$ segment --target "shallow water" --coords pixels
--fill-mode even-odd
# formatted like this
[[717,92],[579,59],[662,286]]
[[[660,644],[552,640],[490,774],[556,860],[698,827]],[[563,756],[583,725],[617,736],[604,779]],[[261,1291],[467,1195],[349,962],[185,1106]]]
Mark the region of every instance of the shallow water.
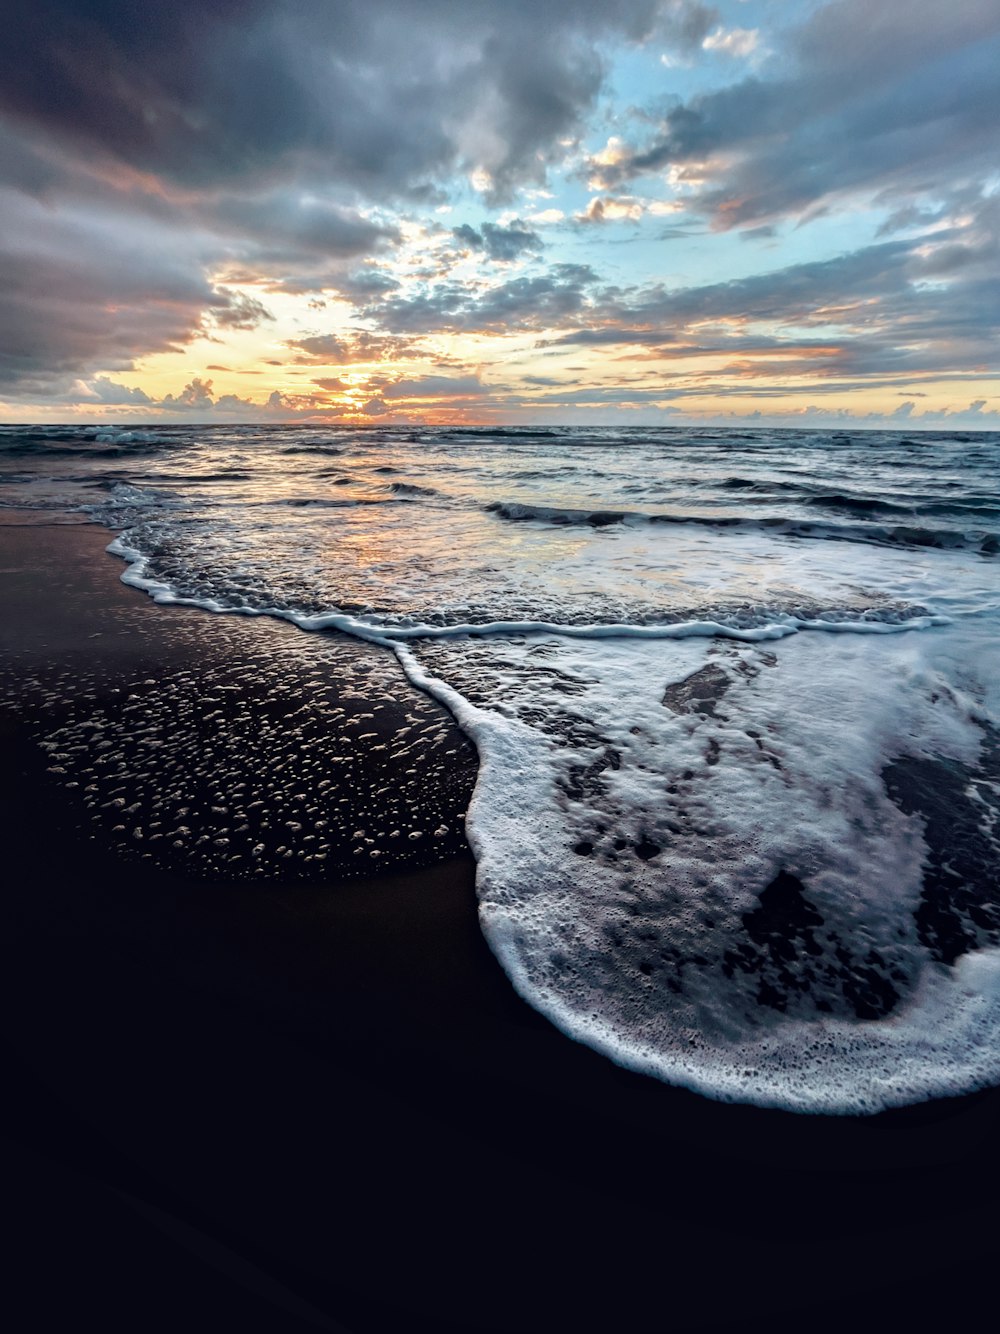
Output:
[[309,631],[342,630],[394,653],[407,676],[449,706],[480,751],[480,779],[468,819],[484,933],[518,991],[567,1032],[626,1064],[717,1097],[816,1111],[867,1111],[1000,1081],[1000,649],[999,437],[779,431],[251,428],[3,428],[0,433],[0,503],[45,520],[90,517],[121,532],[111,549],[128,561],[123,578],[157,598],[224,612],[280,615]]

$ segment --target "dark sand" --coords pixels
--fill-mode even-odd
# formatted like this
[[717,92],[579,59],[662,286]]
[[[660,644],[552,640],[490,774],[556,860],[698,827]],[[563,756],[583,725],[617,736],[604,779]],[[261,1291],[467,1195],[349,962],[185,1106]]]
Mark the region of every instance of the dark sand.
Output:
[[[233,765],[219,737],[233,732],[248,786],[277,802],[297,799],[254,738],[275,697],[261,698],[286,654],[295,671],[358,671],[356,646],[275,624],[158,607],[121,584],[102,529],[70,527],[0,529],[4,876],[4,1194],[15,1232],[4,1303],[27,1302],[13,1329],[193,1330],[518,1331],[745,1329],[825,1331],[964,1327],[976,1296],[993,1301],[1000,1152],[1000,1091],[863,1119],[803,1117],[718,1104],[625,1072],[561,1035],[516,998],[477,931],[473,861],[453,830],[431,852],[441,863],[362,879],[340,843],[320,864],[295,854],[261,876],[192,827],[187,851],[167,840],[148,858],[155,780],[142,787],[143,840],[104,808],[105,776],[67,787],[88,756],[57,765],[38,742],[88,713],[103,724],[114,764],[148,766],[151,754],[127,730],[164,692],[177,702],[176,755],[191,727],[226,773]],[[451,821],[465,806],[472,765],[448,726],[439,735],[425,811]],[[391,746],[380,764],[357,755],[342,781],[352,816],[379,795],[399,814]],[[297,739],[317,769],[292,755],[291,774],[327,772],[314,732],[329,725],[321,712]],[[210,824],[216,774],[192,760],[195,818]],[[192,701],[229,683],[234,703],[208,725]],[[412,705],[402,685],[390,691],[386,737]]]

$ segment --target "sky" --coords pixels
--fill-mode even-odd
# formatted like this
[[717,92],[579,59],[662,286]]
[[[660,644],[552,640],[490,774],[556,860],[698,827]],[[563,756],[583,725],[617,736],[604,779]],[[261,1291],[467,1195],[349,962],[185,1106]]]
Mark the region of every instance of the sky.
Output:
[[1000,429],[1000,10],[994,0],[275,0],[8,0],[0,64],[0,420],[680,425],[696,423]]

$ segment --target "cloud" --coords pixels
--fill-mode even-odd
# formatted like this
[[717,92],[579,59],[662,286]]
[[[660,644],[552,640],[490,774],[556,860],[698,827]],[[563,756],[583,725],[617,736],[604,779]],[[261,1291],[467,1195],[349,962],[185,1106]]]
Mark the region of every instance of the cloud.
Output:
[[767,377],[784,386],[795,375],[842,384],[847,376],[862,383],[904,384],[907,376],[923,375],[975,377],[995,372],[996,356],[989,351],[1000,346],[1000,282],[996,261],[1000,251],[997,228],[1000,199],[989,198],[963,228],[944,231],[933,246],[919,240],[883,242],[825,260],[803,263],[737,280],[672,289],[659,285],[620,290],[591,288],[588,304],[569,321],[578,326],[547,342],[547,346],[645,346],[667,361],[712,355],[735,357],[727,369],[744,380]]
[[290,341],[287,345],[297,350],[296,362],[302,364],[344,365],[354,363],[382,362],[422,356],[423,352],[417,347],[412,339],[362,330],[310,336]]
[[318,362],[324,364],[345,364],[351,360],[350,349],[344,338],[333,334],[309,336],[308,337],[290,341],[289,346],[297,348],[302,354],[296,359],[301,362]]
[[[676,420],[707,424],[733,425],[739,422],[760,426],[792,427],[801,426],[812,429],[833,429],[856,428],[867,430],[900,430],[901,420],[895,413],[861,412],[844,407],[839,408],[813,403],[789,409],[757,409],[749,413],[709,410],[698,412],[689,411]],[[996,430],[1000,425],[1000,413],[996,409],[983,413],[974,403],[965,408],[953,407],[920,413],[906,418],[906,432],[909,437],[919,431]]]
[[[370,381],[373,413],[401,403],[399,385],[449,388],[481,382],[423,335],[539,336],[548,355],[585,347],[660,376],[701,377],[701,392],[800,392],[813,383],[817,397],[845,385],[907,386],[907,377],[985,377],[996,365],[1000,215],[996,178],[996,126],[1000,121],[1000,13],[995,0],[911,0],[906,6],[842,0],[784,7],[785,32],[733,26],[746,9],[680,0],[420,0],[343,0],[293,5],[279,0],[182,0],[138,12],[131,0],[13,0],[0,60],[0,384],[9,403],[48,401],[183,414],[301,414],[323,411],[323,394],[344,392],[335,377],[261,403],[213,392],[202,360],[187,362],[186,388],[156,405],[119,381],[144,358],[264,326],[286,356],[260,365],[322,368],[424,359],[439,375]],[[698,233],[720,257],[717,274],[748,273],[756,256],[775,266],[791,224],[860,204],[879,209],[837,235],[856,249],[833,255],[828,226],[794,236],[794,254],[823,256],[738,280],[669,285],[635,276],[680,271],[686,256],[657,243]],[[640,65],[648,71],[663,50],[684,60],[683,95],[627,109],[613,86]],[[591,174],[594,197],[532,212],[555,172]],[[501,220],[446,227],[444,210],[466,208],[472,186],[479,206],[509,206]],[[662,212],[684,212],[683,224],[614,249],[634,224]],[[643,199],[638,181],[663,176],[672,200]],[[605,256],[614,286],[580,262],[590,249]],[[581,165],[583,137],[599,130],[606,145]],[[614,65],[624,47],[646,43],[644,60]],[[737,259],[723,232],[735,229],[750,243]],[[246,354],[219,348],[208,355],[241,366]],[[715,357],[710,384],[698,359]],[[456,264],[459,246],[480,262]]]
[[543,249],[543,243],[539,235],[517,218],[506,226],[485,222],[478,231],[466,223],[453,229],[452,234],[461,245],[471,249],[484,251],[489,259],[500,262],[511,262],[527,252],[537,252]]
[[483,235],[469,224],[464,224],[452,229],[452,234],[461,246],[471,249],[480,249],[484,246]]
[[777,234],[777,228],[771,224],[760,224],[762,225],[743,229],[740,233],[740,239],[744,241],[750,241],[766,239],[773,239]]
[[703,42],[718,17],[718,11],[715,7],[698,3],[687,3],[683,0],[664,0],[660,7],[657,35],[671,48],[687,54],[694,52]]
[[359,268],[357,262],[390,253],[402,240],[395,220],[382,210],[337,198],[337,187],[297,178],[294,162],[277,174],[266,174],[243,181],[220,181],[196,190],[106,159],[98,152],[82,152],[69,140],[48,139],[39,127],[20,124],[0,112],[0,186],[34,200],[49,211],[86,216],[92,229],[100,222],[110,231],[147,227],[162,239],[173,232],[175,248],[193,251],[205,267],[226,275],[231,282],[268,280],[271,289],[312,290],[318,287],[370,283],[377,271],[373,262]]
[[528,215],[526,220],[537,225],[552,225],[563,221],[565,217],[563,210],[553,207],[539,210]]
[[274,316],[258,299],[241,293],[236,293],[231,296],[228,305],[214,312],[215,323],[222,328],[243,330],[257,328],[263,321],[274,321]]
[[212,285],[197,245],[146,219],[141,223],[88,208],[54,210],[0,188],[0,383],[8,395],[28,396],[64,390],[72,380],[131,369],[138,356],[181,348],[202,332],[205,321],[245,320],[249,310],[243,298]]
[[100,376],[88,381],[76,380],[66,399],[72,403],[83,402],[106,405],[147,405],[153,402],[141,388],[131,388],[112,381],[109,377]]
[[643,355],[679,363],[709,356],[726,358],[726,372],[744,384],[807,382],[902,385],[908,376],[984,376],[997,361],[987,350],[1000,344],[1000,195],[974,198],[969,194],[961,224],[943,228],[932,237],[885,241],[839,255],[735,280],[671,288],[659,283],[620,288],[602,285],[593,271],[583,266],[555,265],[544,273],[476,287],[446,281],[366,307],[365,317],[385,327],[429,334],[446,332],[491,333],[563,330],[543,342],[542,346],[621,346],[632,358]]
[[[204,381],[196,376],[186,385],[181,393],[177,395],[167,394],[157,406],[170,410],[189,412],[208,412],[215,406],[213,400],[213,380]],[[238,403],[244,400],[233,400]]]
[[935,0],[913,0],[907,5],[878,5],[866,0],[833,0],[788,34],[779,55],[766,67],[770,77],[754,76],[670,107],[645,145],[614,144],[614,151],[595,155],[587,165],[596,188],[613,191],[646,174],[672,172],[692,182],[689,203],[723,229],[809,215],[809,211],[842,199],[893,192],[901,200],[962,183],[995,169],[996,127],[1000,120],[1000,10],[994,0],[958,0],[944,7]]
[[[266,305],[225,287],[253,282],[289,294],[331,290],[356,303],[374,301],[397,286],[393,274],[355,261],[394,251],[403,241],[392,209],[433,201],[476,172],[487,182],[486,200],[495,204],[525,184],[542,184],[551,166],[566,160],[605,82],[608,49],[670,31],[677,42],[703,19],[701,4],[634,0],[516,0],[472,6],[453,0],[338,0],[337,4],[287,4],[277,0],[183,0],[137,12],[133,0],[12,0],[0,46],[0,188],[21,199],[20,211],[0,207],[1,335],[0,383],[18,394],[130,367],[139,358],[185,345],[203,328],[238,329],[269,321]],[[482,226],[483,254],[501,264],[542,247],[529,223]]]
[[747,58],[759,48],[759,31],[755,29],[734,28],[730,29],[719,27],[705,37],[701,44],[703,49],[709,51],[717,51],[735,58]]
[[453,377],[439,376],[425,376],[415,379],[404,379],[384,387],[381,392],[382,399],[446,399],[476,397],[481,397],[489,392],[488,387],[483,385],[478,376]]
[[245,193],[212,194],[208,198],[190,203],[187,210],[191,220],[225,237],[231,243],[242,237],[248,244],[245,254],[259,266],[280,267],[289,263],[296,265],[308,260],[348,259],[370,254],[386,244],[400,239],[395,227],[363,214],[356,209],[314,197],[297,197],[284,188],[271,194],[259,195]]
[[444,282],[429,286],[413,295],[401,295],[371,305],[363,311],[364,316],[386,328],[418,333],[528,329],[552,328],[576,316],[585,308],[589,290],[598,279],[587,265],[561,264],[540,275],[520,277],[484,289],[474,288],[456,282]]
[[213,381],[194,376],[178,394],[166,394],[162,399],[154,400],[143,394],[142,401],[154,411],[142,414],[167,420],[190,421],[192,417],[202,420],[234,420],[252,422],[291,420],[316,417],[328,418],[343,416],[343,406],[330,403],[326,393],[289,394],[276,389],[260,402],[231,393],[216,396]]
[[539,180],[596,99],[604,76],[601,42],[639,42],[655,34],[676,43],[700,42],[716,11],[688,0],[558,0],[507,0],[501,5],[470,5],[450,0],[339,0],[336,4],[288,5],[257,0],[185,0],[145,10],[139,23],[131,0],[82,5],[76,0],[13,0],[0,57],[0,106],[9,115],[78,148],[195,190],[300,173],[357,189],[370,198],[423,194],[456,171],[484,171],[498,197],[520,182]]
[[258,256],[241,272],[237,270],[228,275],[231,282],[250,281],[259,282],[264,291],[292,295],[323,293],[323,297],[312,297],[308,303],[310,309],[324,309],[327,295],[333,295],[353,304],[364,303],[380,295],[397,289],[401,284],[387,269],[372,262],[360,268],[331,267],[324,263],[318,263],[309,257],[290,255],[280,262],[261,260]]
[[624,220],[635,221],[639,220],[646,210],[642,201],[629,197],[604,197],[596,196],[590,200],[586,209],[575,215],[575,221],[583,223],[601,223]]

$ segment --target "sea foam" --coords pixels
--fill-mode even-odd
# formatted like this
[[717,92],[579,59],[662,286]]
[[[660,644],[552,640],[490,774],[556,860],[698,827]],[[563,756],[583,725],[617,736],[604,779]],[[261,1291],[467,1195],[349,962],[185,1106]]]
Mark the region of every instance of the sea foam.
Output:
[[[1000,1079],[1000,952],[989,946],[947,968],[921,938],[916,919],[928,851],[921,823],[891,802],[882,776],[885,765],[900,753],[936,757],[975,773],[983,742],[981,701],[951,691],[934,660],[961,652],[913,635],[872,644],[801,636],[769,652],[699,643],[622,641],[600,649],[562,638],[480,654],[474,669],[411,647],[400,652],[409,675],[451,708],[480,751],[481,771],[468,832],[477,856],[481,920],[487,939],[518,991],[563,1030],[627,1066],[720,1098],[815,1112],[866,1113],[924,1098],[962,1092]],[[541,699],[530,657],[542,650],[551,688]],[[477,693],[491,701],[485,708],[468,702]]]

